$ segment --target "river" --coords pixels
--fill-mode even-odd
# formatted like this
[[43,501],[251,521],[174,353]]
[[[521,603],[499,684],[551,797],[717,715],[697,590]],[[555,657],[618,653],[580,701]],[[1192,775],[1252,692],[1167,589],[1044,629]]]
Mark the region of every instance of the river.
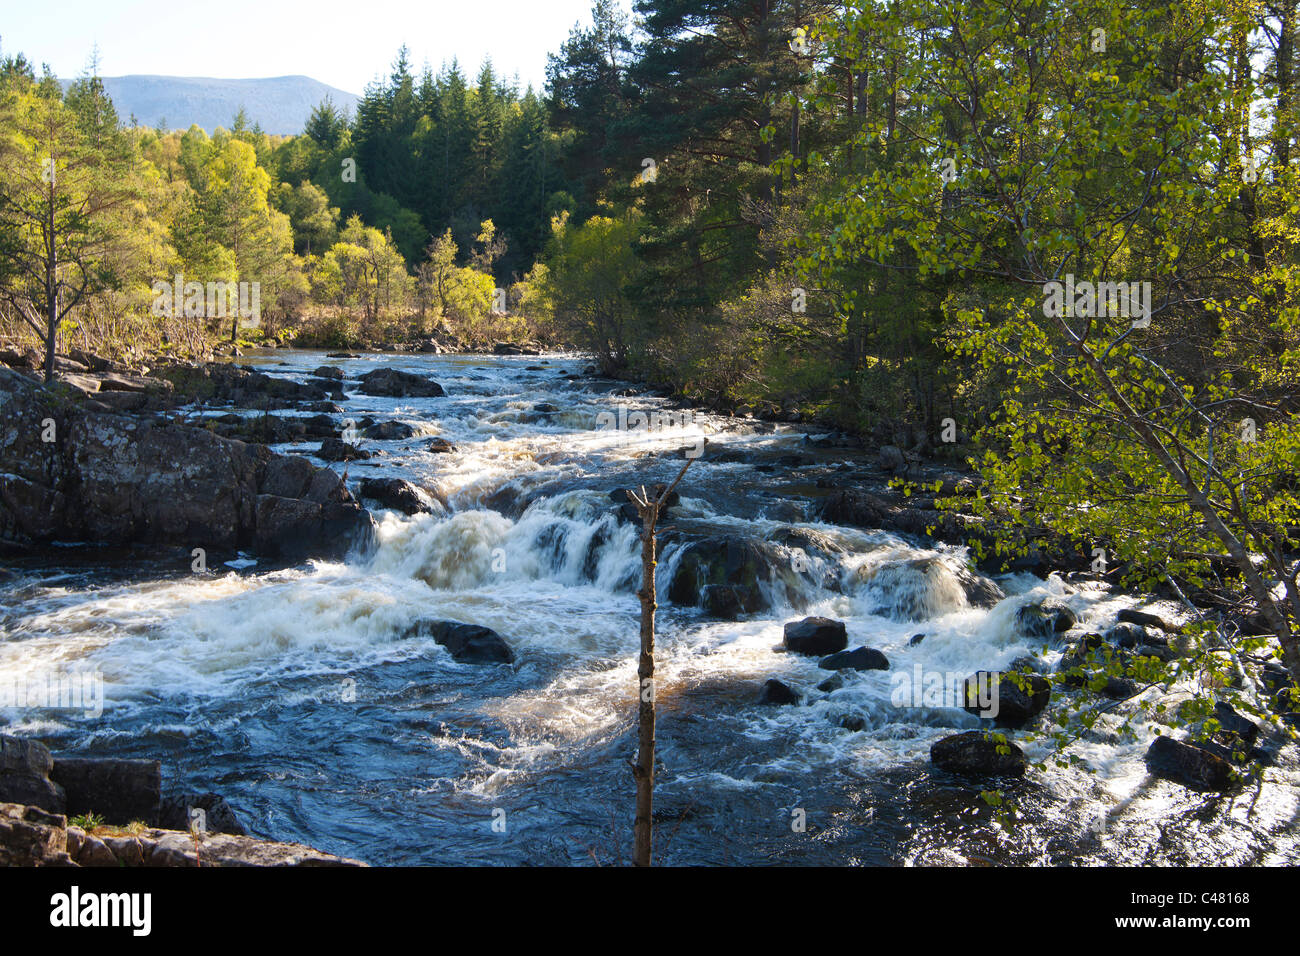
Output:
[[[1095,630],[1137,599],[1020,574],[997,579],[1008,596],[994,608],[972,608],[945,570],[962,552],[807,519],[822,480],[859,468],[850,450],[810,446],[804,428],[690,413],[657,398],[581,374],[583,358],[406,355],[327,359],[320,353],[276,351],[238,360],[298,380],[321,364],[341,366],[350,380],[383,364],[429,376],[447,389],[442,399],[384,399],[349,392],[344,418],[408,421],[421,433],[413,439],[362,442],[377,457],[347,464],[348,478],[405,477],[433,491],[448,513],[411,517],[376,511],[380,537],[372,554],[290,568],[262,568],[254,556],[193,573],[188,552],[65,548],[14,562],[0,589],[0,681],[17,682],[48,669],[92,668],[104,676],[104,714],[0,710],[7,731],[41,738],[57,753],[161,759],[168,788],[219,792],[254,833],[380,864],[612,864],[629,862],[633,806],[639,547],[634,527],[615,518],[611,490],[673,479],[682,447],[709,443],[684,480],[659,565],[657,860],[673,864],[1296,864],[1297,765],[1285,749],[1260,783],[1233,797],[1204,796],[1149,778],[1141,761],[1153,730],[1142,724],[1131,741],[1102,725],[1074,749],[1091,769],[1049,767],[1010,788],[1021,819],[999,822],[974,785],[932,769],[927,755],[934,740],[980,722],[956,707],[897,707],[898,674],[1001,669],[1044,644],[1015,630],[1016,609],[1049,596],[1066,602]],[[765,588],[768,608],[732,622],[668,603],[665,592],[687,540],[724,536],[766,542],[796,569]],[[890,671],[846,672],[843,688],[821,693],[818,660],[780,652],[783,624],[810,614],[846,621],[850,647],[865,643],[888,656]],[[403,634],[419,619],[458,620],[492,627],[512,645],[515,665],[460,664],[430,638]],[[759,706],[759,685],[774,676],[804,691],[802,705]],[[656,430],[607,427],[638,412],[666,415]],[[927,555],[941,559],[923,579],[895,571]],[[451,440],[455,453],[428,451],[429,436]],[[1029,742],[1030,758],[1046,755],[1048,744]],[[274,448],[307,455],[316,443]]]

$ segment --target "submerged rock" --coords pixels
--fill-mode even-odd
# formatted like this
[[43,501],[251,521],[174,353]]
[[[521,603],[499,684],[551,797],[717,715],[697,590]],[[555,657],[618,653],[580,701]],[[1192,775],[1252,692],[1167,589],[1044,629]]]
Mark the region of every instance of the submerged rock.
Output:
[[[1022,750],[1010,740],[1004,746],[990,739],[981,731],[970,731],[941,739],[931,746],[931,762],[940,769],[969,776],[1022,776],[1028,768],[1028,762]],[[1007,749],[1008,753],[999,753],[999,747]]]
[[701,595],[701,606],[711,616],[727,620],[736,620],[744,613],[752,613],[760,609],[761,604],[753,590],[737,585],[721,584],[711,585],[704,586]]
[[765,682],[760,692],[758,703],[764,705],[782,705],[797,704],[801,698],[798,692],[780,680],[772,678]]
[[454,659],[464,663],[514,663],[515,657],[509,644],[495,631],[482,626],[453,621],[420,621],[408,628],[404,636],[409,637],[419,634],[426,634],[448,649]]
[[785,647],[791,652],[812,656],[823,656],[844,650],[847,645],[847,636],[844,622],[821,617],[809,617],[800,621],[785,623],[783,642]]

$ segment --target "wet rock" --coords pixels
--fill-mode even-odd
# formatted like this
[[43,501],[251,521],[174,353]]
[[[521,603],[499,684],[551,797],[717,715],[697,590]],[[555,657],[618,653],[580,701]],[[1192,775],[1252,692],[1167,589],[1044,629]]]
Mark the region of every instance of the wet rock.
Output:
[[1201,747],[1162,735],[1155,738],[1147,752],[1145,759],[1149,771],[1152,775],[1173,781],[1195,790],[1219,792],[1229,789],[1233,784],[1231,765],[1224,759]]
[[326,461],[342,461],[365,460],[371,458],[371,453],[353,445],[336,438],[325,438],[315,456]]
[[925,640],[927,634],[921,633],[911,636],[909,642],[909,646],[917,646]]
[[427,440],[424,444],[424,449],[431,453],[451,453],[456,451],[456,446],[445,438],[439,437],[434,437]]
[[800,621],[785,623],[783,644],[791,652],[812,656],[824,656],[844,650],[847,645],[846,625],[841,621],[820,617],[809,617]]
[[158,760],[103,758],[57,758],[50,777],[63,787],[67,798],[65,814],[73,816],[95,813],[110,824],[124,825],[137,821],[156,825],[161,794],[161,766]]
[[865,730],[867,725],[866,720],[860,714],[852,713],[848,713],[840,716],[836,721],[837,726],[853,732],[859,732]]
[[822,659],[819,663],[820,668],[832,670],[851,669],[860,671],[865,670],[888,670],[890,666],[886,657],[881,651],[862,646],[856,648],[835,653]]
[[779,563],[788,564],[777,547],[766,541],[733,537],[696,541],[686,546],[667,590],[669,600],[681,606],[698,606],[702,601],[704,589],[710,585],[730,585],[743,589],[742,606],[755,610],[765,609],[767,605],[760,586],[773,580],[773,567]]
[[312,373],[315,377],[319,378],[332,380],[340,382],[344,380],[344,373],[341,368],[328,366],[319,366]]
[[780,680],[772,678],[765,682],[760,692],[758,703],[764,705],[787,705],[799,703],[801,698],[798,692]]
[[931,556],[875,566],[864,566],[859,572],[860,579],[873,582],[875,591],[882,602],[874,611],[902,620],[923,621],[959,608],[964,600],[967,606],[992,607],[1006,596],[999,586],[990,580],[972,571],[953,559],[940,556]]
[[1076,626],[1078,619],[1074,611],[1063,603],[1049,599],[1037,604],[1028,604],[1018,609],[1016,616],[1016,625],[1019,632],[1028,636],[1049,639]]
[[[161,801],[158,816],[158,828],[166,830],[184,831],[198,829],[202,832],[230,834],[241,836],[246,835],[247,831],[236,815],[234,810],[222,796],[214,793],[188,793],[169,796]],[[191,816],[194,810],[202,810],[202,816]],[[202,827],[197,826],[198,821],[202,821]]]
[[[995,726],[1003,728],[1022,728],[1047,707],[1051,697],[1051,683],[1045,678],[1035,674],[1021,674],[1016,676],[1028,685],[1024,690],[1010,674],[1002,672],[979,671],[966,679],[964,689],[966,704],[964,709],[973,715],[994,720]],[[989,702],[987,709],[982,705]]]
[[364,394],[374,396],[413,398],[424,397],[443,397],[446,393],[442,386],[436,382],[419,375],[388,368],[380,368],[361,376],[359,390]]
[[760,609],[760,603],[755,598],[755,591],[738,585],[718,584],[720,585],[706,585],[701,591],[701,605],[705,612],[714,617],[726,620],[737,620],[742,614],[751,613]]
[[0,803],[11,803],[35,806],[50,813],[63,813],[66,806],[66,796],[62,787],[50,779],[53,759],[48,749],[40,742],[8,735],[0,735]]
[[[931,762],[940,769],[968,776],[1022,776],[1028,768],[1028,762],[1022,750],[1010,740],[1004,746],[987,738],[983,732],[970,731],[941,739],[931,746]],[[1008,749],[1008,753],[999,753],[999,748]]]
[[493,630],[482,626],[452,621],[422,621],[408,628],[405,636],[409,637],[418,634],[426,634],[448,649],[454,659],[464,663],[514,663],[515,657],[510,645]]
[[407,515],[427,513],[442,514],[445,510],[438,501],[418,487],[405,480],[393,478],[367,478],[362,480],[360,487],[360,497],[378,502],[383,507],[402,512]]
[[[543,414],[552,414],[560,411],[559,407],[551,403],[537,403],[532,407],[532,411]],[[539,367],[537,370],[541,370]]]
[[359,354],[344,352],[333,352],[325,354],[327,358],[342,359],[353,359],[360,358]]
[[362,432],[363,436],[370,439],[385,440],[403,440],[415,437],[418,433],[417,429],[410,424],[393,420],[389,420],[368,427]]
[[840,674],[836,673],[825,679],[817,685],[817,690],[827,693],[831,693],[844,687],[844,677]]
[[1154,633],[1143,626],[1132,623],[1120,623],[1105,632],[1104,636],[1107,641],[1118,647],[1126,649],[1143,648],[1168,648],[1168,638],[1163,634]]
[[1167,623],[1157,615],[1135,609],[1125,608],[1118,613],[1118,621],[1148,628],[1155,628],[1165,632],[1177,631],[1176,627]]

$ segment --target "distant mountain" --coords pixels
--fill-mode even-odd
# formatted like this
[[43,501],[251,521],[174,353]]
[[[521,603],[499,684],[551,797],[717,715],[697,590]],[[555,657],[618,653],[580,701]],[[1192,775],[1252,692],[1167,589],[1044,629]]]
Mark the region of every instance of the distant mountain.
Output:
[[354,113],[359,96],[329,86],[304,75],[254,79],[228,79],[147,75],[103,77],[104,86],[124,124],[134,116],[141,125],[153,127],[163,123],[170,129],[186,129],[196,124],[211,133],[218,126],[229,128],[238,110],[243,106],[251,126],[255,122],[268,134],[300,134],[312,109],[328,96],[339,109]]

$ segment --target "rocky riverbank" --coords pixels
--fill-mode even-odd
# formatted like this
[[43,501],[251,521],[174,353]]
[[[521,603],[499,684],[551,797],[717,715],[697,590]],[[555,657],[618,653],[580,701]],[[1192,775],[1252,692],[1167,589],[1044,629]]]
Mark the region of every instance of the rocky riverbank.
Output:
[[232,808],[219,795],[172,792],[165,797],[159,761],[54,757],[40,742],[0,734],[0,866],[356,866],[364,864],[299,845],[250,838]]

